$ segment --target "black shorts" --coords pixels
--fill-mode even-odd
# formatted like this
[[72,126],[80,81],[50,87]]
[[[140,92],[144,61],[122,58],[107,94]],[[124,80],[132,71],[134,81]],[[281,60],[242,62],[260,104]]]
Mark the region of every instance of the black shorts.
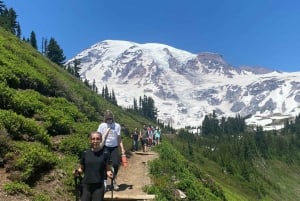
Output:
[[142,145],[148,145],[148,138],[142,138],[141,141]]

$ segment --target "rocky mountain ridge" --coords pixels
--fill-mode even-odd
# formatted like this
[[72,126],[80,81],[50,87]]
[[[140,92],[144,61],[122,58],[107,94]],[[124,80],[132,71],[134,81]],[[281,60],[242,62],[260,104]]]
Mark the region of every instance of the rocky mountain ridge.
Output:
[[166,45],[155,43],[140,44],[127,41],[107,40],[97,43],[83,51],[67,62],[71,64],[74,59],[80,59],[81,78],[89,80],[91,84],[94,80],[99,91],[106,85],[114,91],[119,105],[126,107],[133,105],[133,99],[144,95],[152,97],[159,111],[158,118],[176,128],[181,128],[187,126],[200,126],[205,115],[215,111],[220,116],[234,116],[238,114],[242,116],[251,116],[247,120],[247,124],[261,125],[268,129],[277,129],[283,126],[281,119],[292,118],[300,113],[300,72],[291,73],[274,71],[264,68],[242,67],[238,68],[229,65],[221,55],[214,53],[205,53],[195,54]]

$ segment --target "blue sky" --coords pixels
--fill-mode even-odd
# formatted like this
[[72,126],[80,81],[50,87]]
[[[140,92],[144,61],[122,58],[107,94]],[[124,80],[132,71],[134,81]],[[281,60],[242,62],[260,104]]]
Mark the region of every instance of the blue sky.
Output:
[[293,71],[300,71],[300,0],[294,0],[172,0],[80,0],[3,0],[5,5],[9,8],[14,8],[18,15],[17,19],[21,26],[22,36],[29,38],[31,31],[35,32],[39,46],[41,46],[42,37],[49,39],[53,36],[63,50],[66,57],[70,59],[83,50],[98,42],[109,39],[118,40],[125,40],[140,43],[147,43],[152,42],[165,44],[193,53],[212,52],[221,54],[228,63],[237,67],[242,65],[255,66],[261,66],[277,70],[292,72]]

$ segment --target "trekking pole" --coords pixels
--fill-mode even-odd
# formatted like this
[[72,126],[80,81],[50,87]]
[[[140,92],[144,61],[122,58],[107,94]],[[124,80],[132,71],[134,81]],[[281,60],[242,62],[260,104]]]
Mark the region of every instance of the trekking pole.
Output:
[[80,197],[79,199],[79,193],[78,189],[79,191],[78,186],[78,172],[76,169],[75,172],[74,178],[75,184],[75,201],[79,201]]
[[114,168],[115,167],[111,166],[111,170],[113,174],[113,177],[111,179],[111,201],[113,201],[113,197],[114,183],[115,175]]

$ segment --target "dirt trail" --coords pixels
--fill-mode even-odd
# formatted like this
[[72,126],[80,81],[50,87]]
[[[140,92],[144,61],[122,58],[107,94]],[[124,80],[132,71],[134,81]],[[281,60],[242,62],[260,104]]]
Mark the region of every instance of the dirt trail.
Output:
[[[143,187],[152,183],[148,174],[148,162],[158,157],[158,153],[149,151],[145,153],[141,152],[137,152],[133,153],[128,160],[128,167],[121,166],[118,174],[118,178],[117,182],[120,188],[119,191],[113,191],[113,196],[114,200],[135,200],[147,200],[150,196],[143,192]],[[111,191],[107,191],[105,195],[106,200],[111,200],[112,195]],[[108,184],[110,185],[110,180]]]

